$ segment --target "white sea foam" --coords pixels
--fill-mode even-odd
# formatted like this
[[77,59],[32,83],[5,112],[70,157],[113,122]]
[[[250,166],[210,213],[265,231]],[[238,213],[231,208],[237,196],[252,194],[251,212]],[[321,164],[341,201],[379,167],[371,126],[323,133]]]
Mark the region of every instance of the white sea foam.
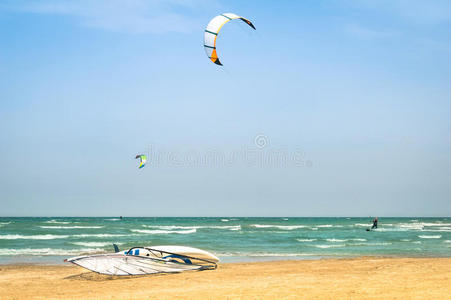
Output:
[[93,237],[101,238],[110,237],[120,237],[129,236],[129,234],[75,234],[77,235],[72,235],[72,237],[88,238]]
[[43,256],[56,255],[54,256],[72,255],[76,255],[102,252],[104,249],[85,248],[87,249],[64,249],[42,248],[35,249],[29,248],[25,248],[23,249],[0,249],[0,255],[4,256],[5,255],[11,256],[12,255],[24,255]]
[[[402,231],[400,232],[409,231],[412,229],[407,228],[403,228],[397,227],[393,228],[379,227],[376,229],[372,229],[376,232],[397,232]],[[417,231],[419,230],[414,230]]]
[[418,223],[407,223],[405,224],[398,224],[399,227],[404,229],[411,230],[423,230],[424,226],[422,224]]
[[353,241],[357,241],[364,242],[368,240],[361,238],[342,239],[338,239],[332,238],[330,239],[326,239],[326,241],[331,242],[342,242]]
[[411,243],[417,244],[421,244],[423,242],[419,241],[414,241]]
[[32,240],[43,240],[62,239],[70,237],[67,235],[54,235],[50,234],[40,235],[23,235],[13,234],[10,234],[6,235],[0,235],[0,239],[7,240],[25,239]]
[[401,241],[406,242],[412,241],[409,239],[401,239]]
[[233,228],[231,228],[228,230],[235,231],[241,230],[241,225],[239,225]]
[[434,223],[430,223],[429,223],[424,222],[419,224],[423,224],[421,225],[429,227],[440,226],[438,227],[443,226],[451,226],[451,223],[440,223],[442,222]]
[[201,228],[210,229],[222,229],[235,230],[239,230],[241,229],[241,225],[226,225],[198,226],[187,226],[163,225],[141,225],[144,227],[149,228],[153,228],[165,230],[184,229],[182,230],[193,229],[203,229]]
[[55,224],[68,224],[72,222],[65,221],[51,220],[47,220],[49,221],[45,221],[44,223]]
[[451,240],[444,240],[446,241],[442,241],[445,243],[451,243]]
[[[380,231],[405,231],[414,230],[418,231],[419,230],[423,230],[425,226],[428,226],[428,224],[436,224],[434,223],[400,223],[396,224],[388,223],[381,223],[378,229]],[[353,225],[355,226],[364,227],[369,227],[372,225],[370,224],[361,223],[357,223]],[[388,227],[393,227],[391,228],[386,228]],[[438,226],[440,225],[436,225],[434,226]]]
[[438,239],[442,237],[441,235],[420,235],[417,237],[424,239]]
[[451,232],[451,227],[432,227],[432,229],[425,229],[422,231],[433,232]]
[[167,225],[142,225],[142,227],[150,228],[154,228],[166,230],[183,229],[198,229],[204,227],[202,226],[185,226]]
[[334,238],[330,239],[326,239],[326,241],[331,242],[344,242],[349,240],[347,239],[337,239]]
[[[91,247],[99,247],[112,246],[113,243],[111,242],[73,242],[72,244],[80,246]],[[114,243],[118,245],[122,243]]]
[[223,253],[215,253],[217,256],[222,257],[238,256],[243,257],[294,257],[313,256],[318,256],[318,254],[310,253],[258,253],[236,252],[225,252]]
[[250,226],[257,228],[275,228],[283,230],[291,230],[303,228],[307,227],[308,226],[302,225],[291,225],[293,226],[287,225],[278,225],[260,224],[251,224]]
[[307,256],[314,256],[318,254],[302,253],[252,253],[254,254],[249,254],[245,256],[256,257],[290,257]]
[[210,229],[220,229],[236,231],[237,230],[241,230],[241,225],[221,225],[216,226],[212,225],[213,226],[198,226],[193,229],[199,229],[203,228]]
[[323,225],[318,225],[315,227],[322,228],[329,228],[334,227],[334,226],[330,224],[327,224]]
[[348,245],[353,246],[385,246],[390,245],[393,243],[387,242],[371,242],[373,243],[369,242],[371,243],[352,243]]
[[328,248],[333,248],[344,247],[347,245],[343,244],[333,244],[331,245],[314,245],[314,247],[325,249]]
[[47,229],[97,229],[105,227],[103,226],[39,226],[40,228]]
[[201,228],[219,229],[223,229],[236,230],[241,230],[241,225],[231,225],[229,226],[206,226]]
[[314,227],[309,229],[313,230],[318,230],[318,228],[316,227]]
[[229,220],[227,219],[221,219],[222,222],[229,222]]
[[302,242],[310,242],[318,240],[316,239],[296,239],[297,241]]
[[147,230],[131,229],[132,232],[134,232],[146,234],[187,234],[196,233],[197,230],[195,229],[183,230],[178,231],[164,230]]
[[114,218],[111,218],[107,219],[103,219],[106,221],[119,221],[122,219]]
[[[377,231],[411,231],[411,230],[415,231],[419,231],[423,230],[424,226],[422,224],[416,223],[411,223],[387,224],[386,225],[385,223],[380,225],[377,229]],[[355,226],[365,227],[369,227],[372,225],[370,224],[356,223]]]

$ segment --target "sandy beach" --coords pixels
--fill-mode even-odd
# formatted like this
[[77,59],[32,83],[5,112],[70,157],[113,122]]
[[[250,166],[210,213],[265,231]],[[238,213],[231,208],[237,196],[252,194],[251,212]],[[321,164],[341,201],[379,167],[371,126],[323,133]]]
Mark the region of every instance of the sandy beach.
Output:
[[451,258],[359,258],[357,259],[341,259],[239,263],[221,264],[217,270],[166,275],[134,277],[113,277],[96,274],[72,265],[43,266],[39,265],[0,265],[0,294],[2,299],[171,299],[177,298],[196,299],[363,299],[451,299]]

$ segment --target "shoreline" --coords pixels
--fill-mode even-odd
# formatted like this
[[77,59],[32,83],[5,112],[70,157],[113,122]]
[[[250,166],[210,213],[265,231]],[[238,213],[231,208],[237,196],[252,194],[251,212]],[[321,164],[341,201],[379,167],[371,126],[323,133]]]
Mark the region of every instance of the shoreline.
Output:
[[[218,256],[220,259],[219,264],[261,263],[287,261],[302,261],[335,260],[349,260],[372,259],[451,259],[451,256],[418,256],[396,255],[389,255],[385,254],[375,255],[328,255],[316,255],[312,254],[310,255],[303,255],[295,256],[297,255],[265,256]],[[4,262],[0,261],[0,267],[3,266],[59,266],[72,265],[64,261],[66,259],[70,256],[55,256],[41,257],[37,260],[36,257],[28,256],[31,261],[27,262],[18,257],[18,261]]]
[[408,258],[361,257],[353,258],[306,260],[285,260],[262,262],[220,263],[218,269],[209,271],[139,276],[109,276],[97,274],[73,265],[46,265],[18,264],[0,265],[0,294],[7,298],[31,298],[40,299],[65,298],[74,299],[78,298],[91,299],[97,298],[170,299],[177,297],[190,299],[235,298],[271,299],[280,298],[330,299],[335,298],[373,298],[446,299],[451,293],[451,258]]

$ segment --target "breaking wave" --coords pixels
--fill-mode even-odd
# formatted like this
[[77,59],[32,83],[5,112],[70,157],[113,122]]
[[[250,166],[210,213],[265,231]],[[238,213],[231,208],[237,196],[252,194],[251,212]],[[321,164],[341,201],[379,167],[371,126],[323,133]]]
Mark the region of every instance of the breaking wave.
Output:
[[425,229],[422,231],[433,232],[451,232],[451,227],[434,227],[431,229]]
[[343,244],[333,244],[331,245],[314,245],[314,247],[325,249],[329,248],[333,248],[344,247],[347,245]]
[[305,228],[308,226],[302,225],[291,225],[293,226],[285,225],[275,225],[257,224],[251,224],[250,226],[257,228],[275,228],[283,230],[292,230],[296,229]]
[[257,253],[237,252],[225,252],[223,253],[216,253],[217,256],[222,257],[238,256],[251,257],[294,257],[313,256],[318,256],[318,254],[310,253]]
[[326,241],[331,242],[344,242],[349,240],[345,239],[337,239],[334,238],[330,239],[326,239]]
[[390,242],[370,242],[368,243],[354,243],[348,244],[351,246],[385,246],[393,244]]
[[100,238],[109,237],[121,237],[128,236],[130,235],[122,234],[79,234],[75,235],[72,235],[72,237],[78,237],[83,238],[96,237]]
[[424,239],[438,239],[442,237],[441,235],[420,235],[417,237]]
[[367,241],[366,239],[362,238],[355,238],[345,239],[341,239],[329,238],[331,239],[326,239],[326,241],[331,242],[339,242],[356,241],[363,242]]
[[49,221],[45,221],[44,223],[55,224],[68,224],[72,222],[65,221],[51,220],[47,220]]
[[302,242],[310,242],[318,240],[316,239],[296,239],[297,241]]
[[7,256],[16,255],[22,255],[45,256],[53,256],[74,255],[78,255],[85,254],[102,252],[104,250],[102,249],[89,248],[83,249],[63,249],[41,248],[36,249],[28,248],[23,249],[0,249],[0,256],[9,255]]
[[423,222],[418,224],[423,224],[421,225],[429,227],[438,226],[451,226],[451,223],[431,223]]
[[180,229],[184,230],[193,229],[203,229],[201,228],[210,229],[226,229],[234,231],[239,230],[241,230],[241,225],[221,225],[213,226],[215,225],[207,226],[179,226],[159,225],[141,225],[144,227],[149,228],[153,228],[165,230],[169,230]]
[[131,229],[132,232],[134,232],[146,234],[187,234],[196,233],[197,230],[195,228],[193,229],[176,231],[166,230],[147,230]]
[[6,235],[0,235],[0,239],[7,240],[25,239],[34,240],[43,240],[62,239],[70,237],[67,235],[54,235],[50,234],[40,235],[21,235],[13,234],[10,234]]
[[105,227],[103,226],[39,226],[40,228],[47,229],[97,229]]
[[[99,247],[112,246],[113,243],[111,242],[73,242],[70,244],[79,245],[77,246],[94,247]],[[122,244],[120,243],[115,243],[118,244]]]

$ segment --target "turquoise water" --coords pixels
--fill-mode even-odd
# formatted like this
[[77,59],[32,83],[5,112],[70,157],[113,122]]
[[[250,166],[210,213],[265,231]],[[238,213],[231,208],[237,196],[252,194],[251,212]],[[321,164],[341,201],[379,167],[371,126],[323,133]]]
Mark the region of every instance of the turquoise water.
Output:
[[379,230],[367,232],[371,220],[367,218],[244,218],[240,217],[206,218],[126,218],[122,219],[109,217],[89,218],[70,218],[60,217],[38,218],[4,218],[0,219],[0,263],[33,262],[44,262],[59,263],[65,258],[82,254],[112,252],[112,243],[116,243],[122,249],[134,246],[169,245],[183,245],[197,247],[214,253],[224,261],[248,261],[259,260],[367,256],[451,257],[451,218],[379,218]]

